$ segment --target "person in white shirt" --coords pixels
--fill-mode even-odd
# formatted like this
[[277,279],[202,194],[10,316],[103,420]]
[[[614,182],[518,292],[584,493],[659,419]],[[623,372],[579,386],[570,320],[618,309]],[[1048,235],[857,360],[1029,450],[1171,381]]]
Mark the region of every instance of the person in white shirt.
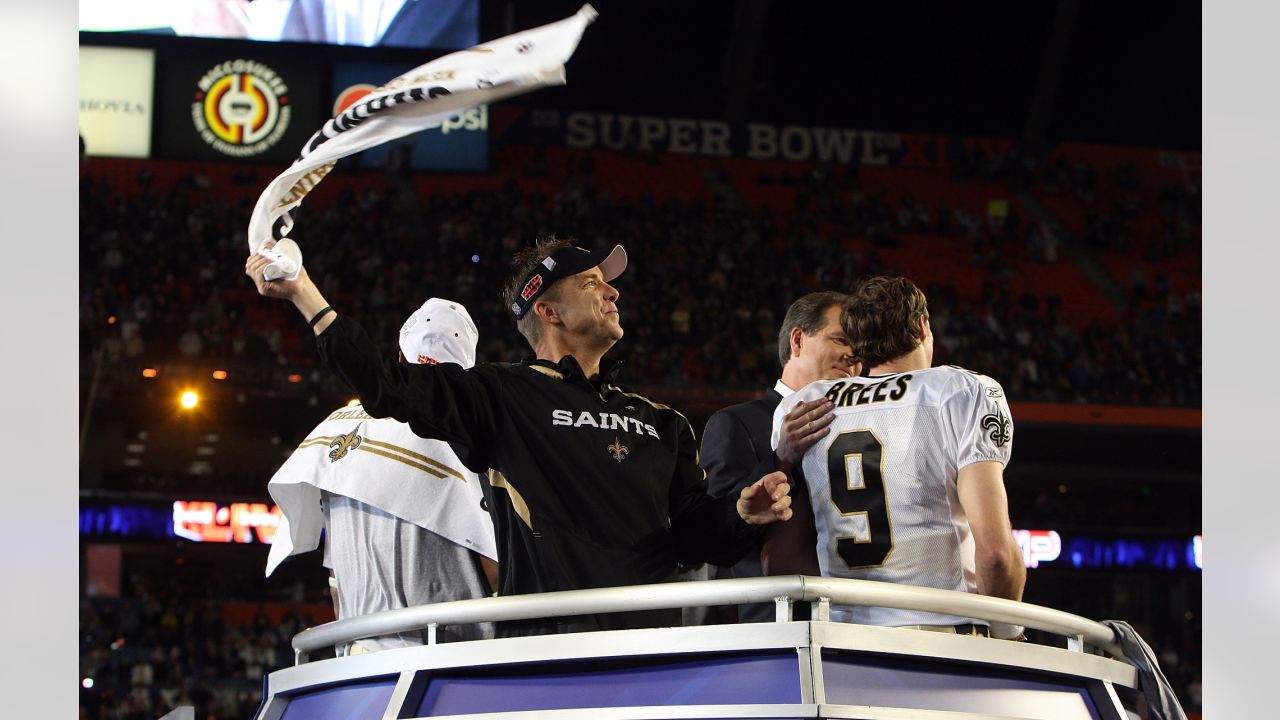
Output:
[[[267,488],[284,515],[270,550],[266,571],[268,577],[287,556],[317,548],[322,528],[325,532],[324,565],[331,569],[335,611],[339,620],[381,611],[430,603],[486,597],[497,587],[496,541],[492,522],[484,504],[480,476],[467,470],[446,441],[418,438],[406,423],[370,417],[358,403],[335,410],[307,436],[271,480]],[[407,320],[400,331],[401,361],[416,364],[457,363],[465,368],[474,365],[478,333],[466,309],[460,303],[432,297]],[[361,640],[344,649],[349,654],[424,644],[421,631]],[[491,624],[441,627],[437,637],[442,640],[482,639],[494,636]]]
[[[933,339],[925,295],[906,278],[874,277],[860,285],[844,305],[840,321],[855,356],[870,370],[866,377],[817,381],[781,401],[774,413],[772,444],[778,447],[790,424],[825,423],[823,437],[800,456],[805,492],[793,495],[793,520],[770,529],[761,554],[766,575],[807,574],[918,585],[1020,600],[1027,572],[1012,534],[1002,473],[1011,455],[1013,428],[1007,400],[998,381],[955,366],[933,367]],[[987,623],[961,616],[874,607],[832,605],[832,620],[1013,638],[1021,635],[1019,627],[986,628]],[[785,452],[779,453],[780,470],[792,471]]]

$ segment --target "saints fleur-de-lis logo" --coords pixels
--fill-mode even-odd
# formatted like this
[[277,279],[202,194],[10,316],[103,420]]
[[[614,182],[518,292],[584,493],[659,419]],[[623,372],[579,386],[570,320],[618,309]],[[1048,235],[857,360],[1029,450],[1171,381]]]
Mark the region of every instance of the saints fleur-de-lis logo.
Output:
[[989,437],[997,447],[1002,447],[1011,440],[1011,424],[1010,419],[1001,409],[997,408],[995,413],[985,415],[981,420],[981,427],[990,430]]
[[607,449],[611,454],[615,461],[622,462],[626,457],[629,452],[629,449],[621,444],[617,437],[615,437],[615,442],[607,447]]
[[357,430],[352,430],[350,433],[336,436],[329,444],[333,449],[328,453],[331,463],[341,459],[347,455],[348,451],[353,450],[359,447],[362,441],[362,437],[357,434]]

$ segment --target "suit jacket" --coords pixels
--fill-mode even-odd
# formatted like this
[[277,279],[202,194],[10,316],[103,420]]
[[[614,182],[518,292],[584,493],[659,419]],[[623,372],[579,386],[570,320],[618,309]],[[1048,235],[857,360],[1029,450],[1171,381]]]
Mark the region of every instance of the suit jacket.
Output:
[[[774,411],[783,397],[772,387],[760,399],[728,407],[714,413],[708,420],[701,445],[700,462],[708,477],[708,493],[716,497],[735,494],[776,469],[770,439]],[[725,568],[716,577],[761,577],[760,550],[763,540],[762,533],[753,550],[731,568]],[[775,614],[774,606],[768,603],[754,603],[738,606],[740,622],[754,622],[773,621]]]

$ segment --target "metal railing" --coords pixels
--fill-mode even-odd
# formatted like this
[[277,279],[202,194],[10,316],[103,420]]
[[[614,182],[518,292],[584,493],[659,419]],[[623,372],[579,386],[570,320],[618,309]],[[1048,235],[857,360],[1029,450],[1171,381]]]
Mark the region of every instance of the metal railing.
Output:
[[790,604],[798,601],[815,603],[814,620],[827,620],[829,604],[873,606],[949,614],[992,622],[1009,623],[1066,637],[1068,649],[1084,652],[1085,645],[1095,647],[1122,661],[1125,657],[1112,630],[1101,623],[1048,607],[963,592],[880,582],[796,575],[666,583],[487,598],[431,604],[381,612],[324,624],[304,631],[292,638],[298,664],[307,662],[308,654],[323,648],[343,645],[357,640],[396,633],[426,630],[429,644],[435,644],[438,626],[533,619],[549,617],[767,602],[777,603],[777,621],[790,621]]

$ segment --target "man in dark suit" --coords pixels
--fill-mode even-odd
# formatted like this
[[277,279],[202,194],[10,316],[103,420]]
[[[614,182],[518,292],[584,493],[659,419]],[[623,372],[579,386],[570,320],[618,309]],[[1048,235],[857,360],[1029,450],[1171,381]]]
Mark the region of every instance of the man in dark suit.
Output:
[[[778,350],[782,371],[780,380],[759,399],[724,408],[710,417],[703,434],[700,463],[708,475],[708,493],[716,498],[735,493],[774,469],[774,454],[770,442],[773,414],[781,399],[814,381],[854,376],[861,370],[852,360],[848,343],[839,320],[845,294],[836,292],[818,292],[806,295],[795,301],[787,311],[779,333]],[[758,547],[732,567],[719,569],[716,578],[763,576]],[[743,622],[772,621],[775,607],[767,603],[743,604],[737,608],[737,620]],[[818,421],[797,437],[796,451],[801,452],[824,435],[828,422]],[[813,407],[803,404],[797,407],[797,413],[814,411]]]

